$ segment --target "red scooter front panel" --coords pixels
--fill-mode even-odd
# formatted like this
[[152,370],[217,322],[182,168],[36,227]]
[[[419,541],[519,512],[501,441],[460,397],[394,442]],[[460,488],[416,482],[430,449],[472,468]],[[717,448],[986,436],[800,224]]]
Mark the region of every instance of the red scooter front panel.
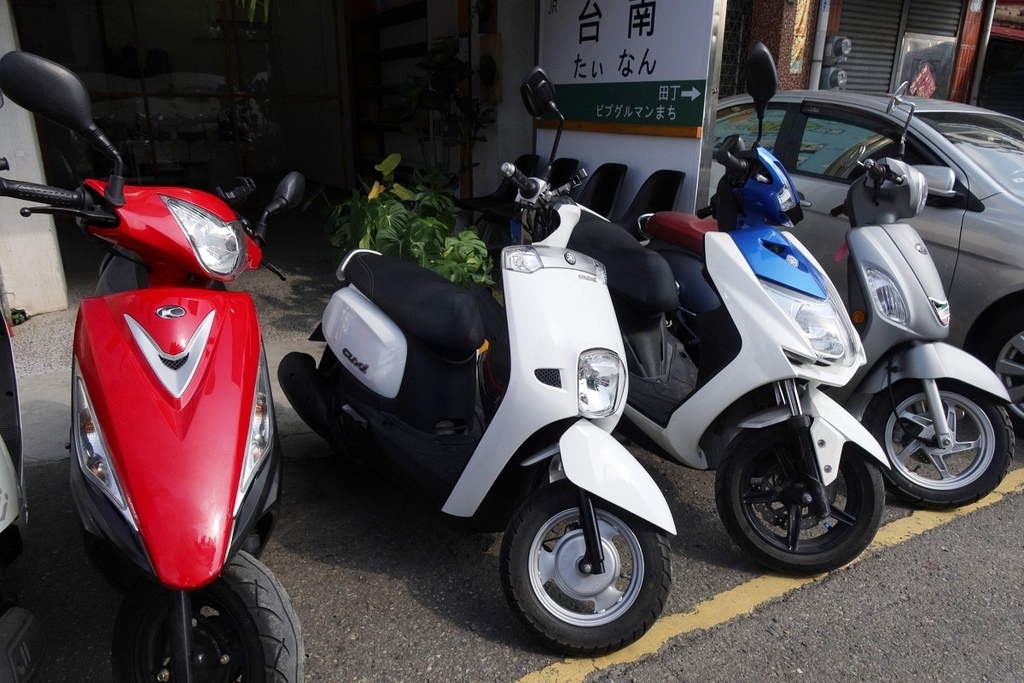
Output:
[[142,290],[82,300],[77,319],[74,351],[123,492],[159,581],[167,587],[183,590],[198,588],[216,577],[223,567],[231,538],[232,519],[242,463],[248,443],[252,405],[261,354],[259,330],[253,302],[247,294],[193,289]]

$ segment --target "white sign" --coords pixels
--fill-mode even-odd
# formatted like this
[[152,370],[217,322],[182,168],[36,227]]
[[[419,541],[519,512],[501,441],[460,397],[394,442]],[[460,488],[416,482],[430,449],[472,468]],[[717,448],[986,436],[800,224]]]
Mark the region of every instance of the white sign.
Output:
[[[713,22],[724,15],[724,2],[717,0],[539,0],[539,63],[554,83],[558,107],[568,122],[556,155],[577,158],[589,172],[608,161],[628,164],[628,175],[612,217],[625,210],[643,181],[657,169],[676,169],[686,174],[682,192],[674,208],[692,210],[695,201],[710,62]],[[543,156],[549,150],[554,136],[547,121],[538,132],[537,151]]]

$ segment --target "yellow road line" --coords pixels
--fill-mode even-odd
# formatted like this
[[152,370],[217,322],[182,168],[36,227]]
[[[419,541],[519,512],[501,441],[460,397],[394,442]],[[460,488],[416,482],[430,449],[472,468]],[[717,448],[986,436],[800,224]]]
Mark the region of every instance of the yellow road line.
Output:
[[[777,575],[763,575],[717,595],[695,606],[692,611],[664,616],[638,641],[626,648],[600,658],[563,660],[531,673],[519,679],[519,683],[580,683],[589,674],[615,665],[632,662],[659,649],[670,639],[688,632],[709,629],[750,611],[758,606],[827,576],[823,574],[810,577],[789,577]],[[873,541],[862,555],[846,566],[850,566],[868,554],[896,545],[930,530],[1000,501],[1005,495],[1024,491],[1024,467],[1007,474],[1003,482],[988,496],[974,504],[946,511],[917,510],[907,517],[896,520],[880,528]]]

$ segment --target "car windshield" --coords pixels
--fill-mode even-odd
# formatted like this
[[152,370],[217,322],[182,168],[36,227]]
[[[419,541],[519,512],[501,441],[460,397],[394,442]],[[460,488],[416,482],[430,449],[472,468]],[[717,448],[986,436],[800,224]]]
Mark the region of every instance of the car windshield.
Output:
[[1024,122],[1014,118],[983,113],[947,112],[932,112],[918,115],[956,146],[958,150],[984,168],[1008,191],[1017,196],[1024,198]]

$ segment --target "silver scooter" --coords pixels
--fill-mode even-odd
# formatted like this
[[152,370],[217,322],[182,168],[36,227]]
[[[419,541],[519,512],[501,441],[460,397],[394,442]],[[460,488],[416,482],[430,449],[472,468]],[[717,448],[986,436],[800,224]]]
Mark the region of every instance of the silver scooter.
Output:
[[955,177],[950,169],[934,166],[914,167],[900,160],[914,106],[902,98],[905,88],[898,89],[888,108],[906,104],[910,109],[896,157],[863,161],[864,174],[852,183],[844,204],[832,210],[833,215],[847,212],[851,225],[846,241],[850,261],[848,270],[850,315],[863,341],[868,361],[849,384],[831,393],[871,430],[886,452],[892,468],[885,472],[893,492],[919,507],[944,508],[972,503],[991,492],[1005,476],[1014,452],[1014,436],[1006,407],[1010,398],[992,369],[966,352],[941,341],[949,334],[950,311],[942,282],[924,240],[908,222],[922,211],[929,193],[951,195]]

